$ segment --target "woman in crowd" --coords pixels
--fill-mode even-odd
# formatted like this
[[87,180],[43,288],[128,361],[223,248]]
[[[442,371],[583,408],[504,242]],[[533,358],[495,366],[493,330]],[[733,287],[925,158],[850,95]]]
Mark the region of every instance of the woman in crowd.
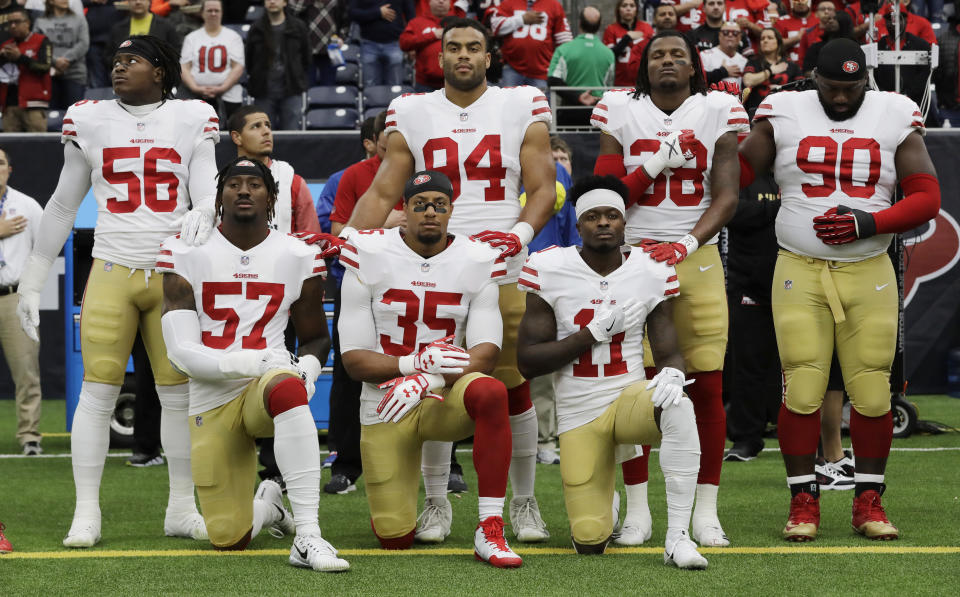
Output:
[[87,78],[86,55],[89,48],[89,40],[88,25],[82,12],[78,14],[71,9],[69,0],[46,0],[44,14],[36,19],[34,29],[48,38],[53,46],[53,67],[50,109],[64,110],[83,98]]
[[619,0],[616,6],[616,20],[605,29],[602,40],[604,44],[612,49],[616,57],[614,80],[614,85],[618,87],[630,87],[634,85],[642,51],[646,44],[654,34],[652,26],[640,18],[638,0]]
[[777,29],[767,27],[761,31],[759,45],[760,50],[758,54],[751,58],[744,70],[743,79],[745,90],[743,103],[751,119],[762,100],[772,91],[786,84],[803,78],[803,74],[796,64],[786,59],[783,50],[783,38]]

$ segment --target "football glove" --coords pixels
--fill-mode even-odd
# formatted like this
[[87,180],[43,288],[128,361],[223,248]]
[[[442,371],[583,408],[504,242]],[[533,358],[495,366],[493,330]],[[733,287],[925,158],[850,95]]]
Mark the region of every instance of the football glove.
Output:
[[219,365],[220,372],[231,378],[251,378],[260,377],[268,371],[277,369],[290,371],[300,375],[296,358],[284,349],[267,349],[265,350],[241,350],[228,353],[221,358]]
[[876,223],[873,214],[861,210],[853,209],[839,204],[836,208],[831,208],[819,216],[813,217],[814,227],[818,238],[825,244],[832,245],[847,244],[857,240],[871,237],[876,234]]
[[321,257],[325,259],[339,256],[342,246],[356,230],[351,227],[344,227],[339,236],[326,233],[319,233],[301,232],[295,233],[292,235],[309,245],[318,245],[321,250]]
[[641,165],[651,179],[655,179],[664,169],[681,167],[693,154],[686,146],[695,139],[692,131],[675,131],[667,137],[661,140],[658,151]]
[[684,373],[677,369],[670,367],[664,367],[646,386],[647,390],[654,390],[651,399],[655,407],[666,408],[680,404],[683,394],[683,387],[691,384],[695,380],[686,381]]
[[649,254],[652,259],[659,262],[666,262],[667,265],[674,266],[682,261],[690,254],[697,250],[699,243],[694,236],[687,234],[676,242],[662,242],[658,243],[654,241],[645,240],[640,244],[643,251]]
[[38,329],[40,319],[39,315],[40,295],[53,262],[37,254],[31,254],[24,266],[18,286],[18,302],[16,310],[21,327],[27,336],[35,342],[39,342]]
[[322,370],[322,366],[318,358],[313,355],[302,355],[296,358],[297,371],[304,382],[307,393],[307,399],[310,400],[315,392],[316,388],[316,382]]
[[533,228],[527,222],[519,222],[513,226],[509,232],[503,232],[488,230],[479,233],[470,237],[474,241],[486,243],[492,247],[501,251],[501,256],[505,258],[512,257],[520,253],[527,244],[532,240],[535,235]]
[[213,228],[215,216],[213,210],[195,207],[184,215],[181,227],[180,239],[189,245],[198,246],[204,244],[210,236]]
[[379,419],[385,422],[399,422],[422,398],[432,398],[443,402],[443,397],[430,391],[442,387],[445,383],[440,375],[418,374],[395,378],[378,386],[381,389],[387,389],[386,393],[376,409]]
[[721,81],[711,84],[709,87],[711,91],[715,91],[727,93],[735,97],[739,100],[741,96],[741,90],[739,86],[736,82]]
[[469,354],[465,350],[458,346],[449,343],[455,338],[451,335],[440,340],[434,341],[426,346],[417,354],[400,357],[398,365],[400,372],[404,375],[411,375],[416,373],[439,374],[458,374],[464,372],[464,367],[469,366],[470,360]]

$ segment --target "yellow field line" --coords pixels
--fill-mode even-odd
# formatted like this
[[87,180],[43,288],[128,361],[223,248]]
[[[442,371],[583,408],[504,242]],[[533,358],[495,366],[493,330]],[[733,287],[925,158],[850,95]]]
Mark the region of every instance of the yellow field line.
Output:
[[[259,549],[255,550],[222,552],[211,550],[110,550],[76,551],[14,552],[0,556],[0,561],[19,559],[43,560],[68,559],[151,557],[252,557],[289,555],[289,549]],[[866,546],[803,546],[700,548],[701,553],[709,554],[772,555],[820,554],[932,554],[937,555],[960,554],[960,546],[915,546],[870,545]],[[345,557],[359,556],[390,557],[415,556],[469,556],[473,550],[460,548],[437,548],[394,551],[375,549],[345,549],[338,552]],[[572,548],[559,548],[541,547],[516,549],[519,554],[528,556],[549,555],[574,555]],[[623,548],[608,548],[607,554],[659,554],[663,551],[662,547],[627,547]]]

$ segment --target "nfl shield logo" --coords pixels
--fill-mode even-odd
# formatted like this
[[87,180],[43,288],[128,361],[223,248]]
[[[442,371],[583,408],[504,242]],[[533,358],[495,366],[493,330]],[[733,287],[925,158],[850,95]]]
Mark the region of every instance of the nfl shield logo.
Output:
[[606,291],[608,288],[608,282],[604,280],[600,282],[600,286],[601,290]]
[[242,255],[240,259],[240,263],[245,266],[249,264],[250,260],[249,256],[245,255]]
[[104,271],[107,272],[113,271],[112,270],[113,265],[111,262],[108,262],[104,263]]
[[136,126],[137,126],[137,130],[141,132],[144,131],[145,127],[145,124],[141,122],[138,122]]
[[785,290],[791,290],[792,288],[792,280],[788,280],[790,279],[784,281],[784,286]]
[[672,119],[670,118],[665,118],[664,121],[664,125],[667,126],[671,126],[672,122]]
[[464,112],[461,112],[459,116],[460,120],[463,122],[467,121],[468,117],[468,113]]
[[430,271],[430,264],[425,262],[421,264],[421,271],[425,273]]
[[200,425],[201,427],[203,423],[202,416],[196,416],[195,419],[195,425],[199,427]]

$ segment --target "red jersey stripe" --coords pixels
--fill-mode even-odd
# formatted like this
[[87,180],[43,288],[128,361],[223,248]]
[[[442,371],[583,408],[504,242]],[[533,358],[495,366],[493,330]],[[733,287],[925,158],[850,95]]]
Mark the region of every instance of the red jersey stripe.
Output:
[[521,277],[518,281],[519,284],[537,290],[541,290],[539,285],[527,280]]
[[664,296],[668,296],[676,294],[680,293],[679,292],[679,288],[672,288],[674,289],[669,289],[665,291]]
[[340,262],[350,266],[356,269],[359,269],[359,264],[345,256],[341,253],[339,258]]
[[551,108],[547,107],[541,107],[543,108],[539,108],[532,110],[532,115],[537,115],[545,112],[549,112]]
[[738,118],[734,119],[729,119],[727,123],[728,125],[743,124],[749,124],[749,120],[746,118]]
[[591,116],[591,120],[595,120],[595,121],[603,123],[607,123],[608,122],[606,117],[600,116],[595,114]]
[[169,262],[164,262],[158,261],[157,260],[156,265],[157,268],[161,268],[174,269],[174,264]]

